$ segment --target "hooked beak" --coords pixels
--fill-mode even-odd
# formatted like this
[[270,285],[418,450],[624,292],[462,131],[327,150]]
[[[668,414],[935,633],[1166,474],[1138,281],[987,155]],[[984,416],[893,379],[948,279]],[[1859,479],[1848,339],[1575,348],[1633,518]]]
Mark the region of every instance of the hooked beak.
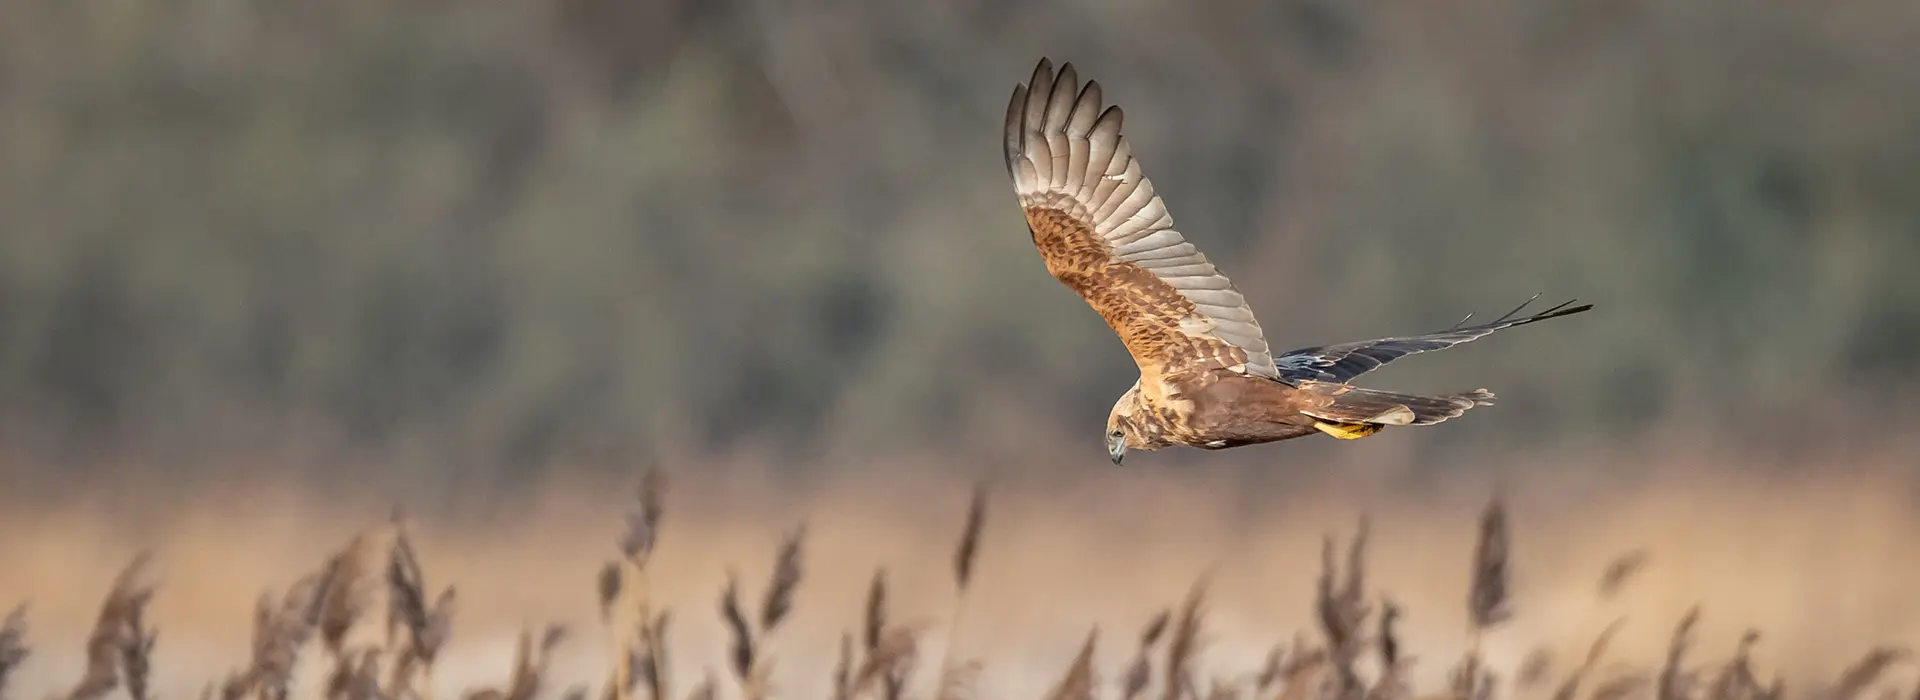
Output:
[[1116,465],[1121,464],[1123,458],[1126,450],[1126,444],[1125,437],[1115,437],[1109,436],[1106,441],[1109,454],[1112,462]]

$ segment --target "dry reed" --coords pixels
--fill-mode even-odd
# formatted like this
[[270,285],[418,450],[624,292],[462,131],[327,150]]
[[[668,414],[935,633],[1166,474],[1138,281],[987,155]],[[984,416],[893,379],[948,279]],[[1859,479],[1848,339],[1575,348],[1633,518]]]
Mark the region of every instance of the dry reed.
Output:
[[[1363,516],[1341,560],[1335,538],[1325,538],[1314,608],[1320,644],[1299,630],[1273,648],[1256,670],[1235,676],[1207,666],[1203,655],[1208,576],[1199,576],[1178,605],[1158,611],[1145,625],[1119,673],[1106,685],[1097,658],[1100,627],[1090,629],[1073,659],[1047,692],[1046,700],[1141,699],[1157,688],[1158,700],[1482,700],[1541,697],[1556,700],[1786,700],[1786,686],[1778,676],[1763,684],[1752,653],[1761,636],[1745,630],[1734,653],[1719,664],[1692,661],[1699,606],[1678,619],[1660,668],[1602,667],[1609,645],[1626,621],[1618,618],[1598,632],[1583,658],[1557,683],[1548,682],[1552,657],[1542,648],[1525,655],[1504,687],[1478,646],[1483,634],[1512,618],[1507,514],[1497,497],[1483,511],[1469,562],[1468,639],[1447,688],[1433,694],[1417,694],[1407,679],[1418,658],[1405,650],[1396,627],[1407,612],[1386,595],[1368,590],[1365,562],[1370,526]],[[364,531],[280,593],[263,592],[255,608],[252,654],[245,666],[207,687],[203,700],[285,700],[296,694],[291,681],[304,649],[315,642],[331,661],[317,694],[329,700],[432,700],[432,664],[451,636],[456,590],[448,584],[433,599],[408,529],[396,512],[385,557],[386,634],[382,642],[355,647],[351,635],[381,587],[369,572],[380,533]],[[987,498],[983,485],[973,491],[952,560],[955,599],[946,652],[925,694],[912,692],[925,624],[896,622],[890,613],[887,569],[874,570],[859,627],[842,634],[832,667],[785,672],[823,674],[834,700],[972,697],[982,662],[950,663],[963,608],[982,550]],[[651,599],[647,580],[664,513],[665,477],[649,468],[617,544],[620,557],[597,572],[597,604],[609,635],[608,674],[598,697],[623,700],[644,687],[652,700],[670,700],[668,611]],[[135,556],[112,582],[86,643],[86,668],[71,689],[49,700],[99,700],[119,690],[132,700],[150,700],[151,661],[158,637],[143,612],[156,591],[143,577],[149,554]],[[742,700],[776,697],[768,638],[791,616],[804,573],[804,523],[782,539],[758,606],[750,610],[732,573],[721,592],[718,615],[730,634],[724,663]],[[504,685],[462,692],[461,700],[535,700],[547,691],[548,662],[567,630],[550,624],[538,634],[523,629]],[[1795,696],[1816,700],[1858,700],[1879,689],[1881,698],[1920,697],[1885,687],[1890,670],[1909,660],[1905,647],[1874,647],[1830,683]],[[0,700],[12,675],[31,658],[24,602],[0,622]],[[1615,560],[1600,574],[1595,601],[1612,599],[1648,556],[1637,549]],[[687,700],[717,700],[724,692],[710,671],[683,696]],[[596,693],[576,685],[554,694],[565,700],[585,700]]]
[[773,665],[765,647],[766,639],[786,618],[792,607],[792,599],[801,581],[801,546],[805,532],[804,524],[788,535],[781,545],[757,618],[749,619],[739,600],[736,576],[730,573],[721,597],[720,612],[731,637],[731,667],[744,700],[759,700],[767,696]]
[[1171,610],[1164,610],[1152,618],[1143,631],[1139,647],[1126,675],[1122,679],[1122,697],[1126,700],[1134,700],[1142,695],[1152,680],[1150,657],[1171,621]]
[[611,672],[600,696],[604,700],[626,700],[638,686],[644,683],[652,700],[668,700],[670,684],[666,673],[668,650],[664,641],[669,618],[667,610],[653,611],[647,569],[659,536],[667,487],[666,476],[656,467],[650,467],[642,475],[636,494],[636,507],[626,515],[626,527],[615,543],[622,558],[606,563],[597,580],[601,617],[608,633]]
[[14,670],[24,663],[32,652],[26,643],[27,632],[26,611],[27,607],[24,602],[14,608],[0,624],[0,700],[5,700],[8,682]]
[[116,578],[101,608],[87,643],[87,665],[83,676],[66,696],[70,700],[97,700],[121,685],[124,676],[127,689],[134,700],[144,700],[148,654],[153,648],[154,636],[142,623],[143,610],[154,593],[154,587],[143,582],[142,576],[151,553],[142,552],[134,557]]
[[1892,647],[1879,647],[1869,651],[1861,659],[1844,671],[1832,688],[1825,693],[1827,700],[1855,700],[1885,672],[1894,666],[1907,660],[1910,656],[1910,652],[1904,648]]
[[1195,583],[1190,590],[1175,621],[1171,639],[1167,648],[1165,666],[1163,674],[1163,700],[1179,700],[1185,695],[1195,695],[1192,675],[1199,647],[1200,630],[1204,613],[1203,608],[1206,595],[1206,580],[1203,578]]
[[1672,635],[1665,664],[1659,677],[1657,696],[1658,700],[1681,700],[1690,696],[1693,674],[1685,668],[1685,654],[1691,643],[1691,634],[1698,621],[1699,608],[1696,604],[1684,614]]
[[[436,598],[431,607],[426,604],[427,586],[403,520],[396,514],[394,521],[394,540],[389,551],[387,571],[388,604],[387,647],[394,648],[397,631],[405,630],[405,641],[395,652],[397,656],[383,694],[395,698],[416,694],[408,691],[416,687],[427,689],[416,695],[429,698],[433,664],[440,650],[450,638],[456,598],[455,588],[449,584]],[[423,679],[417,686],[414,680],[416,673]]]
[[1093,700],[1096,696],[1098,680],[1093,664],[1093,656],[1096,647],[1098,632],[1097,628],[1089,632],[1085,642],[1066,673],[1048,696],[1048,700]]
[[1365,687],[1357,668],[1357,663],[1365,651],[1364,626],[1372,611],[1364,589],[1365,579],[1364,555],[1370,528],[1368,519],[1362,517],[1348,549],[1344,580],[1340,576],[1340,570],[1335,561],[1335,541],[1330,535],[1323,540],[1322,571],[1316,590],[1316,603],[1321,631],[1326,640],[1327,660],[1332,669],[1334,685],[1330,695],[1333,700],[1359,700],[1365,695]]
[[985,483],[979,483],[974,486],[961,535],[956,546],[953,561],[953,575],[956,592],[949,620],[947,639],[941,663],[937,700],[960,700],[971,695],[971,687],[981,668],[979,660],[969,660],[956,667],[951,662],[959,639],[960,622],[964,619],[964,607],[980,549],[980,543],[985,520],[987,493]]
[[1592,674],[1605,654],[1612,639],[1624,624],[1624,619],[1617,619],[1598,635],[1591,645],[1583,661],[1559,686],[1552,696],[1553,700],[1575,700],[1584,683]]

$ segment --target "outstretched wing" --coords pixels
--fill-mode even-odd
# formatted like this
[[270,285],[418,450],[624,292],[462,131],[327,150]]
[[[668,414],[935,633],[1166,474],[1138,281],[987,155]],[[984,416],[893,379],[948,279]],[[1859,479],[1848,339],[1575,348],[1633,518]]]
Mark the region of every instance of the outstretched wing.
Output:
[[1574,301],[1570,300],[1537,314],[1515,318],[1517,313],[1540,295],[1536,294],[1525,303],[1492,322],[1434,333],[1407,337],[1394,337],[1294,350],[1278,356],[1275,361],[1281,377],[1290,381],[1309,380],[1328,382],[1345,382],[1403,356],[1446,348],[1480,338],[1503,329],[1581,312],[1591,309],[1591,303],[1569,308]]
[[1056,77],[1049,59],[1041,58],[1028,84],[1015,87],[1004,123],[1004,155],[1035,244],[1051,274],[1085,300],[1110,325],[1145,375],[1163,375],[1188,370],[1223,368],[1277,379],[1272,355],[1251,309],[1229,280],[1174,228],[1172,220],[1122,134],[1123,111],[1116,105],[1103,109],[1099,84],[1092,80],[1081,86],[1071,62],[1062,65]]

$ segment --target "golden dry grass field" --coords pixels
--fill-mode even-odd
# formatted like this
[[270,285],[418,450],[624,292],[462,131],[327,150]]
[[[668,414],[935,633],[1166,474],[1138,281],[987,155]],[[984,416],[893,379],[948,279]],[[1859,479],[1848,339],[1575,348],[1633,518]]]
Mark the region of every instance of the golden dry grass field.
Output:
[[[664,651],[666,694],[677,697],[1091,697],[1220,698],[1411,697],[1740,698],[1910,695],[1917,679],[1903,649],[1920,634],[1912,535],[1920,525],[1903,450],[1834,452],[1816,469],[1733,452],[1677,446],[1603,459],[1520,460],[1410,488],[1365,465],[1334,465],[1280,487],[1236,470],[1003,466],[992,471],[846,468],[798,486],[771,471],[733,463],[662,468],[654,542],[626,565],[621,592],[603,609],[603,568],[624,559],[619,545],[642,506],[643,468],[623,480],[555,480],[510,499],[459,502],[403,521],[422,579],[413,620],[426,640],[451,632],[432,652],[431,674],[393,675],[411,647],[406,605],[391,608],[396,538],[386,494],[325,497],[253,478],[175,498],[158,482],[86,489],[87,497],[37,505],[10,493],[0,553],[0,601],[26,604],[5,644],[31,650],[5,676],[8,698],[89,697],[84,678],[118,680],[108,695],[126,694],[135,674],[150,697],[268,696],[281,667],[292,697],[601,697],[621,645],[645,667],[650,635]],[[1483,507],[1502,494],[1506,571],[1481,586],[1506,614],[1479,634],[1480,685],[1465,688],[1456,672],[1475,637],[1469,595],[1476,566],[1501,562],[1484,544]],[[129,582],[131,595],[150,589],[136,625],[103,607],[117,576],[143,550],[153,556]],[[987,484],[965,597],[957,596],[955,568],[975,482]],[[720,605],[731,575],[750,642],[743,658]],[[538,644],[548,624],[562,630],[547,655],[533,653],[516,677],[516,647],[524,630]],[[1160,614],[1172,616],[1149,651],[1146,677],[1133,672],[1143,635]],[[1355,598],[1351,545],[1363,513],[1368,522]],[[258,647],[262,639],[297,642],[295,664]],[[1669,662],[1677,626],[1699,604],[1677,662]],[[436,632],[436,600],[451,586],[450,628]],[[328,637],[338,636],[350,672],[338,679]],[[264,593],[275,607],[264,638],[254,612]],[[884,570],[880,620],[869,610],[876,571]],[[847,689],[837,686],[844,634],[851,651]],[[786,611],[765,631],[770,586]],[[629,697],[651,697],[650,675],[639,671]],[[1613,633],[1584,675],[1577,670],[1609,627]],[[658,628],[634,623],[640,609],[667,616]],[[776,577],[785,542],[798,533],[788,569]],[[1388,650],[1380,622],[1389,604],[1395,611]],[[1197,585],[1204,594],[1191,622],[1184,613]],[[153,647],[142,650],[136,628],[157,631]],[[1337,569],[1322,595],[1323,553]],[[1736,671],[1742,636],[1759,633]],[[1084,668],[1074,671],[1091,632],[1095,642]],[[1386,653],[1399,658],[1396,674],[1382,674]],[[887,662],[905,660],[892,685]],[[323,578],[333,555],[347,563]]]

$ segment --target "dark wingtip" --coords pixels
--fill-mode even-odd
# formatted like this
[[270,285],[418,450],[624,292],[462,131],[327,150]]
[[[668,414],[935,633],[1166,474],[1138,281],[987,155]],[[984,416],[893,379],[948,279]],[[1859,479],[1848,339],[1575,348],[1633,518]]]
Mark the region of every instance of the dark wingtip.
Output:
[[[1576,307],[1571,307],[1578,299],[1570,299],[1538,313],[1513,320],[1509,325],[1522,325],[1538,321],[1570,315],[1590,310],[1594,305],[1586,303]],[[1541,294],[1536,293],[1532,298],[1490,325],[1495,325],[1506,322]]]
[[1568,307],[1577,300],[1569,300],[1547,310],[1512,322],[1510,325],[1523,325],[1536,322],[1576,314],[1589,310],[1594,306],[1590,304]]
[[1466,330],[1482,330],[1493,331],[1583,312],[1593,308],[1593,304],[1583,304],[1577,307],[1572,306],[1578,299],[1571,299],[1532,315],[1515,317],[1526,307],[1542,295],[1537,293],[1525,302],[1490,322],[1470,327],[1465,325],[1475,315],[1470,313],[1446,332]]
[[1593,304],[1589,303],[1569,308],[1569,306],[1578,301],[1577,299],[1571,299],[1535,316],[1538,318],[1551,318],[1575,314],[1589,310],[1593,308]]

